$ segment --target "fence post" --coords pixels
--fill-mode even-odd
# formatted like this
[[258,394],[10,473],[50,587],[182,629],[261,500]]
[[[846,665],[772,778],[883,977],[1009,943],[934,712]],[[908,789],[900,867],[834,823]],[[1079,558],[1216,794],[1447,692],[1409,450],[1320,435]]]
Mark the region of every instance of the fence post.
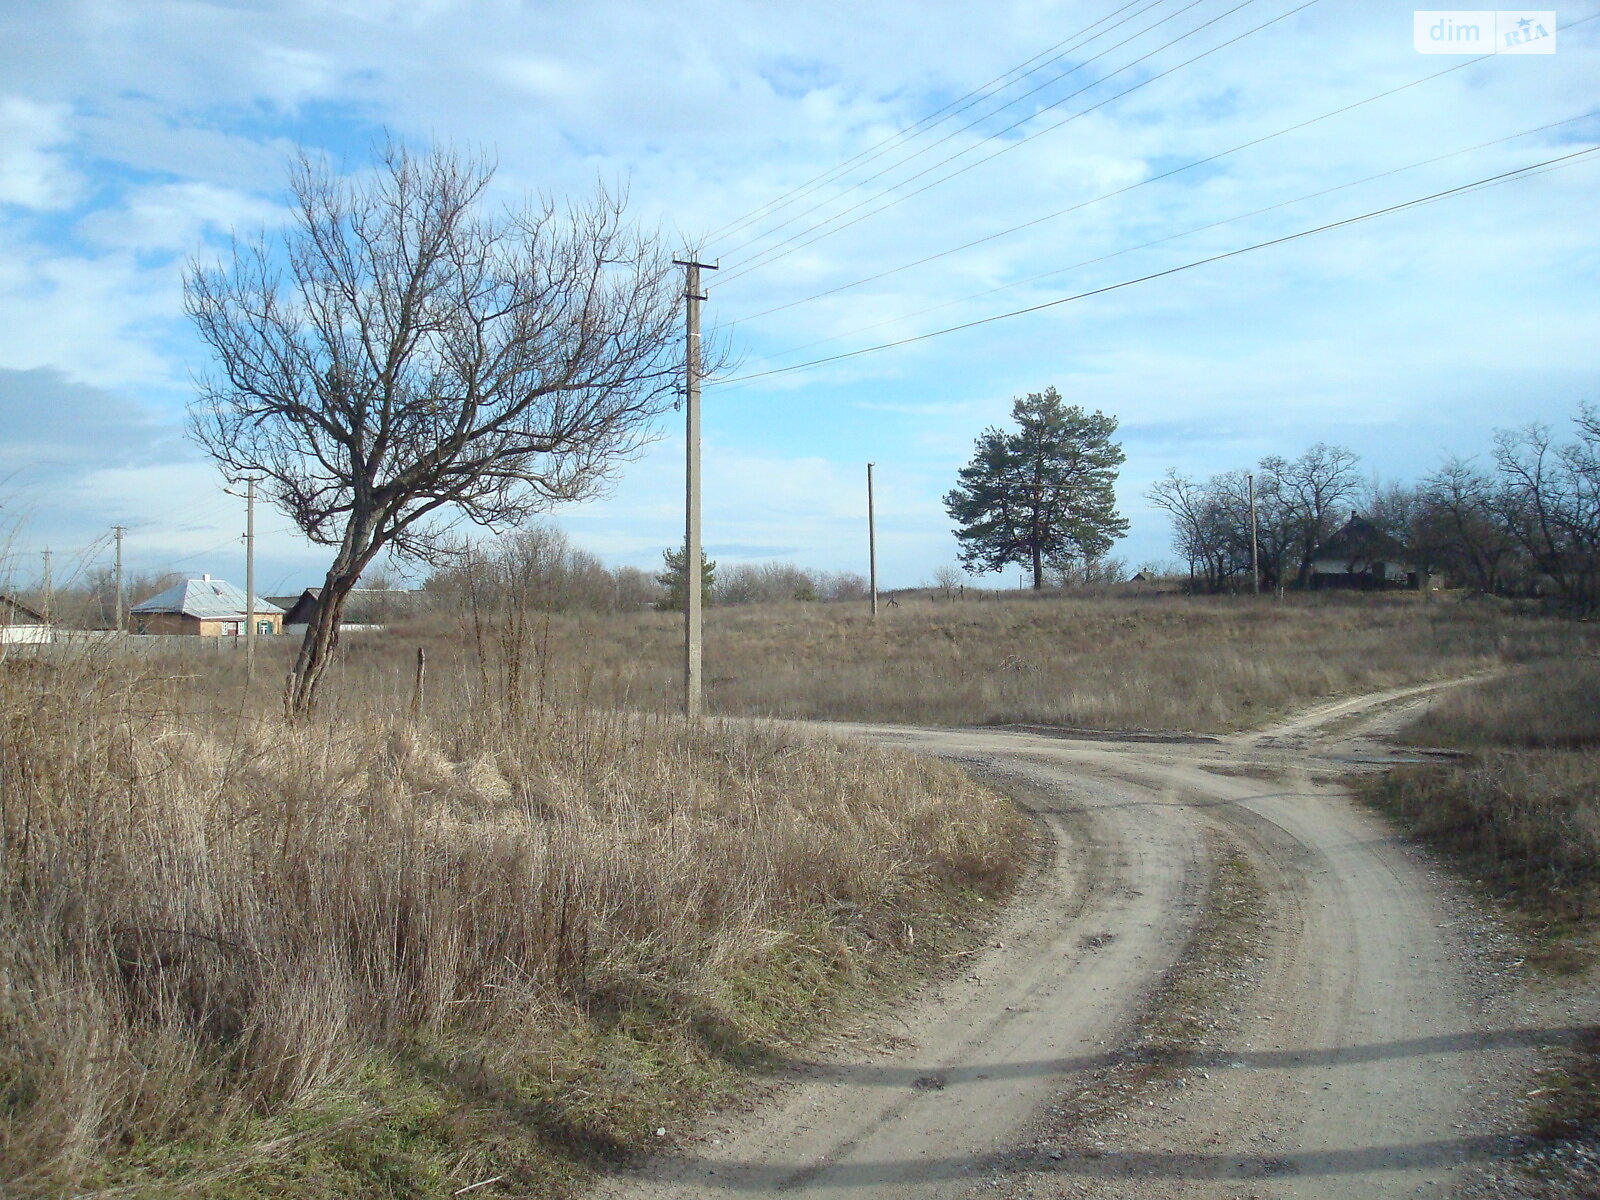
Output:
[[424,697],[426,665],[426,648],[418,646],[417,653],[414,692],[412,702],[412,718],[414,722],[420,719]]

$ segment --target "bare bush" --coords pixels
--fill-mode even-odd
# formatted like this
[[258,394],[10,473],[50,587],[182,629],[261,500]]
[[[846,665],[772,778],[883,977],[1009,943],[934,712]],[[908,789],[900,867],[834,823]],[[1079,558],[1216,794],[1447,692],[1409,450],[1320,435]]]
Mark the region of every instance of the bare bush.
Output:
[[712,589],[713,603],[720,605],[769,604],[791,601],[828,601],[859,600],[866,596],[868,589],[867,581],[859,575],[851,573],[833,573],[809,570],[785,563],[723,565]]

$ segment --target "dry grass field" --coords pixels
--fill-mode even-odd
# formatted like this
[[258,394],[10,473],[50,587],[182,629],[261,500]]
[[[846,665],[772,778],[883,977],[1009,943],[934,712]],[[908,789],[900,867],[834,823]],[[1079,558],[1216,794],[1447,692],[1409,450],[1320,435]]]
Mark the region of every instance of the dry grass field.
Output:
[[[1520,617],[1493,605],[1448,597],[1425,603],[1419,595],[1291,595],[1288,599],[1162,595],[1091,598],[1004,592],[978,601],[911,598],[871,619],[864,604],[804,604],[710,608],[706,617],[705,672],[708,709],[721,714],[952,725],[1028,722],[1097,728],[1157,728],[1214,732],[1249,727],[1321,699],[1472,672],[1510,662],[1545,660],[1600,647],[1600,635],[1586,625]],[[595,617],[558,615],[525,633],[523,688],[565,702],[673,712],[681,702],[681,616],[651,612]],[[383,641],[423,644],[442,671],[471,675],[479,671],[453,623],[438,619],[348,646],[346,670],[403,703],[411,685],[407,658]]]
[[813,1034],[839,1011],[879,1001],[969,938],[1027,861],[1028,826],[1013,810],[943,765],[756,726],[691,728],[674,717],[532,707],[511,720],[506,705],[438,680],[421,722],[362,686],[333,687],[318,721],[286,729],[269,706],[242,705],[236,681],[200,656],[185,675],[154,659],[81,656],[0,661],[0,1194],[10,1197],[104,1196],[323,1197],[442,1195],[495,1177],[475,1195],[558,1195],[586,1163],[636,1150],[730,1087],[739,1069]]
[[[440,615],[385,633],[348,636],[314,720],[287,728],[275,704],[290,646],[265,644],[248,690],[239,653],[10,655],[0,672],[0,1194],[235,1198],[389,1196],[562,1194],[591,1166],[650,1146],[781,1050],[950,962],[1028,863],[1031,829],[1016,812],[951,768],[894,752],[833,744],[771,725],[678,719],[678,617]],[[1218,730],[1246,726],[1319,698],[1512,663],[1581,662],[1596,640],[1587,626],[1521,618],[1478,605],[1410,598],[1190,599],[1173,597],[905,600],[873,622],[859,606],[806,604],[711,610],[707,635],[708,706],[726,715]],[[427,687],[414,710],[417,648],[428,651]],[[1572,819],[1594,836],[1592,801]],[[1590,744],[1543,753],[1592,756]]]
[[1586,924],[1600,911],[1600,658],[1591,653],[1533,664],[1439,698],[1406,735],[1413,744],[1466,750],[1466,757],[1455,763],[1404,768],[1369,781],[1367,794],[1412,831],[1442,847],[1465,864],[1473,875],[1555,932]]

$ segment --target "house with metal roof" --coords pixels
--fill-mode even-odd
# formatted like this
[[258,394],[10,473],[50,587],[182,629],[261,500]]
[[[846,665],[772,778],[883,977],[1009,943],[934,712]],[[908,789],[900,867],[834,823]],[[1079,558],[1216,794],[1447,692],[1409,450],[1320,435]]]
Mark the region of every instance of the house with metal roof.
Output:
[[252,608],[258,636],[281,634],[284,614],[282,609],[259,597],[249,606],[244,592],[232,584],[208,575],[181,581],[164,591],[132,606],[129,611],[129,629],[131,633],[203,636],[237,636],[246,632],[246,607]]

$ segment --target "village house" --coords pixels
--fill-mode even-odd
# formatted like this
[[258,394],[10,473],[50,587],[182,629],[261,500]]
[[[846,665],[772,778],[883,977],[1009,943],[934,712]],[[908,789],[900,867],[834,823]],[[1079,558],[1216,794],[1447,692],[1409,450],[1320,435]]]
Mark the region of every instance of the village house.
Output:
[[1313,561],[1309,581],[1313,589],[1339,588],[1343,589],[1420,588],[1426,583],[1424,575],[1410,560],[1410,554],[1402,544],[1353,512],[1349,520],[1320,546]]
[[[247,602],[242,590],[225,581],[207,575],[186,579],[162,592],[131,607],[129,614],[129,632],[136,634],[156,634],[213,637],[238,636],[246,632]],[[258,597],[252,606],[257,635],[269,636],[281,633],[284,613],[280,608]]]
[[[423,593],[399,589],[357,587],[348,594],[342,613],[341,627],[346,633],[380,629],[397,619],[417,612]],[[299,595],[268,597],[270,601],[284,609],[283,628],[286,633],[303,634],[315,616],[323,589],[319,587],[305,588]]]
[[52,627],[44,615],[13,597],[0,592],[0,643],[17,644],[38,644],[51,642],[53,638]]

